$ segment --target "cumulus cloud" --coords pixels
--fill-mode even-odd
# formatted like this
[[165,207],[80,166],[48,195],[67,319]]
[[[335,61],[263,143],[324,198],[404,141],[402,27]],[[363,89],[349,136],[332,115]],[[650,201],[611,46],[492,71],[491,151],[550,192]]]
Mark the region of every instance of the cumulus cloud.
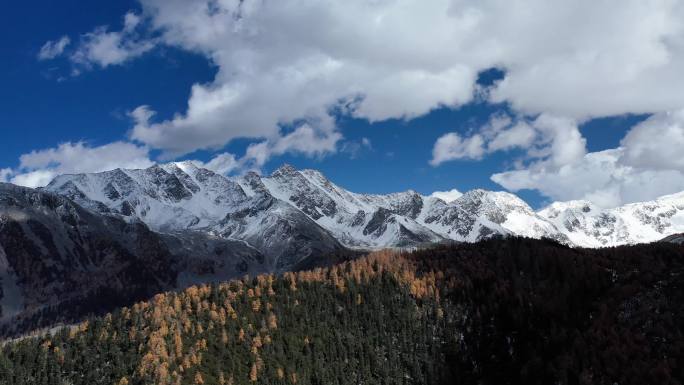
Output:
[[[289,133],[279,135],[274,138],[250,144],[242,157],[238,158],[233,154],[225,152],[217,155],[206,163],[198,162],[204,167],[225,175],[244,172],[250,170],[260,170],[271,157],[288,153],[299,154],[310,157],[321,157],[337,151],[337,144],[343,137],[331,126],[331,122],[319,123],[316,127],[304,122]],[[352,142],[358,146],[370,148],[370,141],[363,137],[360,143]]]
[[539,140],[534,148],[528,151],[528,155],[537,158],[546,158],[546,161],[554,166],[559,167],[578,160],[582,158],[586,152],[586,140],[581,134],[578,128],[577,122],[571,119],[545,114],[536,118],[532,124],[539,134]]
[[512,117],[506,114],[496,114],[481,128],[469,136],[464,137],[454,132],[445,134],[436,140],[433,149],[433,154],[430,164],[436,166],[448,161],[464,159],[481,159],[484,155],[499,151],[505,151],[515,149],[525,149],[528,158],[545,159],[557,166],[571,162],[580,158],[585,154],[586,140],[581,136],[575,120],[544,114],[540,115],[534,119],[522,117]]
[[624,157],[624,163],[633,167],[646,168],[658,170],[666,170],[671,169],[684,171],[684,109],[655,115],[630,130],[620,143],[625,150]]
[[[297,2],[224,1],[140,0],[143,15],[149,18],[149,29],[160,34],[160,43],[203,54],[220,69],[213,83],[194,85],[186,109],[171,119],[135,127],[132,138],[178,155],[202,148],[217,148],[235,138],[272,138],[278,135],[280,125],[311,117],[320,118],[332,109],[372,121],[419,116],[442,106],[455,107],[472,100],[477,72],[494,66],[505,69],[505,78],[488,93],[493,101],[505,101],[526,114],[546,113],[576,120],[632,112],[655,112],[682,107],[684,92],[672,79],[681,78],[684,61],[683,6],[677,2],[628,0],[615,7],[614,2],[585,0],[550,4],[546,1],[464,0],[358,2],[304,0]],[[521,126],[491,144],[502,148],[529,140],[530,131]],[[141,43],[133,37],[126,38],[127,26],[120,34],[108,35],[117,47]],[[115,63],[131,56],[118,54],[116,49],[102,63]],[[138,56],[145,48],[124,50]]]
[[[375,121],[414,118],[444,106],[454,108],[473,100],[478,72],[490,68],[501,68],[506,76],[483,93],[489,102],[504,102],[518,115],[492,123],[489,129],[466,135],[450,132],[436,141],[431,162],[434,166],[453,159],[479,159],[495,151],[522,150],[525,156],[517,171],[530,171],[530,186],[536,186],[533,176],[580,170],[596,162],[602,165],[611,163],[586,151],[586,143],[576,125],[591,118],[629,113],[653,113],[664,120],[664,113],[684,108],[684,90],[679,79],[684,78],[684,3],[676,1],[642,0],[609,1],[583,0],[555,2],[544,0],[391,0],[356,2],[336,0],[263,1],[169,0],[139,0],[144,20],[130,12],[119,32],[102,28],[85,35],[72,61],[104,67],[119,64],[148,52],[157,43],[205,55],[218,70],[213,82],[193,85],[186,108],[167,119],[153,120],[154,106],[137,108],[130,139],[164,152],[170,158],[201,149],[218,149],[237,137],[260,140],[249,148],[244,160],[263,165],[269,158],[289,151],[315,157],[335,151],[342,135],[334,125],[320,124],[338,114]],[[639,148],[634,142],[650,131],[646,126],[630,133],[622,142],[613,172],[674,172],[680,169],[658,158],[681,139],[675,122],[658,139]],[[494,177],[511,185],[504,173]],[[630,200],[620,191],[618,200]],[[291,132],[282,127],[296,127]]]
[[[418,16],[424,21],[441,14],[440,27],[454,35],[469,27],[473,14],[446,16],[448,4],[444,3],[434,8],[414,4],[399,6],[388,3],[365,3],[331,2],[327,4],[305,1],[298,5],[282,2],[267,4],[256,2],[166,2],[144,1],[142,5],[154,28],[161,31],[163,43],[205,54],[220,68],[213,83],[193,85],[187,110],[171,119],[135,125],[132,138],[173,155],[187,153],[199,148],[217,148],[236,138],[263,138],[270,142],[282,143],[280,127],[302,120],[313,121],[325,119],[335,111],[372,121],[419,116],[443,105],[458,106],[471,100],[476,71],[467,65],[447,60],[432,60],[417,53],[416,47],[424,43],[416,39],[422,36],[406,29],[408,17]],[[435,30],[434,37],[444,45],[450,43]],[[435,59],[436,46],[423,50]],[[387,43],[402,40],[406,46]],[[263,149],[270,146],[262,145],[253,150]]]
[[479,133],[466,138],[461,137],[458,133],[447,133],[439,138],[435,143],[432,154],[431,165],[436,166],[447,161],[459,159],[481,159],[486,152],[484,147],[485,143],[483,138]]
[[227,175],[234,171],[240,167],[240,163],[233,154],[229,153],[222,153],[217,155],[208,162],[206,163],[200,163],[200,166],[216,172],[223,175]]
[[64,51],[66,47],[70,44],[71,40],[68,36],[64,35],[60,39],[53,41],[47,41],[41,48],[37,56],[39,60],[48,60],[53,59],[61,55]]
[[[684,165],[679,154],[684,146],[684,114],[680,111],[657,114],[631,128],[621,142],[620,147],[600,152],[586,153],[581,145],[582,139],[578,139],[578,131],[564,138],[562,134],[556,134],[558,144],[556,148],[557,155],[532,161],[517,169],[492,175],[492,180],[510,190],[534,189],[554,200],[564,200],[585,199],[605,207],[612,207],[626,203],[653,199],[659,196],[684,190]],[[575,142],[565,149],[562,145],[565,141]],[[554,149],[550,147],[549,152],[553,153]],[[564,130],[563,133],[573,130]]]
[[124,16],[124,25],[122,31],[109,31],[108,26],[101,26],[92,31],[82,35],[77,48],[71,55],[70,60],[80,68],[90,68],[95,65],[102,67],[102,68],[113,65],[119,65],[127,61],[140,56],[154,48],[156,44],[154,40],[143,38],[140,37],[136,30],[141,21],[140,17],[134,13],[130,12]]
[[441,199],[446,202],[449,203],[454,201],[459,198],[462,194],[461,192],[456,189],[451,189],[453,190],[445,191],[436,191],[434,192],[429,196]]
[[272,139],[249,145],[243,158],[241,158],[241,163],[247,167],[261,167],[273,156],[282,155],[286,153],[302,154],[311,157],[320,157],[337,151],[337,143],[342,139],[342,135],[333,129],[329,128],[328,129],[306,123],[301,125],[291,132]]
[[9,182],[10,180],[10,178],[13,172],[12,171],[10,168],[2,168],[4,169],[0,169],[0,182]]
[[522,121],[505,129],[495,132],[488,144],[487,147],[488,152],[513,149],[516,148],[527,148],[532,144],[536,136],[535,129],[526,122]]
[[616,3],[612,1],[585,1],[548,2],[540,1],[512,1],[508,7],[497,1],[484,1],[483,8],[493,7],[487,13],[500,23],[494,33],[505,32],[520,45],[503,38],[504,65],[508,73],[492,92],[493,101],[509,101],[515,109],[529,113],[543,112],[580,119],[588,117],[617,115],[625,113],[646,113],[682,108],[682,92],[672,80],[680,77],[684,57],[683,20],[684,4],[678,1],[632,0]]
[[485,126],[463,138],[454,133],[448,134],[437,140],[434,148],[433,165],[449,160],[471,158],[498,151],[517,149],[515,169],[494,174],[490,179],[511,191],[533,189],[553,200],[566,200],[585,199],[604,207],[613,207],[627,203],[653,199],[659,196],[684,190],[684,162],[680,154],[684,145],[684,111],[658,113],[631,128],[616,148],[592,153],[586,151],[586,139],[582,136],[575,120],[543,113],[535,118],[495,114]]
[[614,207],[626,203],[649,200],[667,194],[684,190],[684,174],[677,170],[661,170],[637,168],[626,165],[623,161],[625,149],[618,148],[599,152],[588,153],[580,160],[557,168],[543,162],[534,164],[527,168],[494,174],[492,180],[510,190],[535,189],[553,200],[567,200],[584,199],[603,207]]
[[153,162],[149,159],[147,148],[126,142],[115,142],[97,147],[92,147],[82,142],[71,143],[67,142],[53,148],[30,152],[21,156],[19,167],[6,173],[5,178],[10,177],[12,183],[29,187],[37,187],[46,185],[56,176],[62,174],[89,172],[99,172],[119,168],[142,168],[151,166]]

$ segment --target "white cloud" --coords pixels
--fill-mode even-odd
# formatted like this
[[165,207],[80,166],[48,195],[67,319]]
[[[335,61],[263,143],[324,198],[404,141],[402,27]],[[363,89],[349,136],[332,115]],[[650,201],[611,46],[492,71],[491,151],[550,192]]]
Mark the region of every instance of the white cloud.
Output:
[[[186,109],[167,119],[152,121],[153,107],[138,108],[130,138],[173,157],[200,149],[218,149],[237,137],[262,141],[249,147],[244,161],[262,165],[271,157],[291,151],[313,157],[334,152],[342,134],[329,121],[333,111],[372,121],[415,118],[441,106],[457,107],[472,100],[478,71],[494,67],[505,69],[505,78],[483,93],[493,102],[506,102],[520,116],[465,137],[451,132],[436,141],[431,162],[433,166],[452,159],[479,159],[493,151],[523,150],[525,157],[515,172],[529,171],[528,180],[518,182],[498,176],[502,183],[536,186],[551,195],[565,195],[541,180],[563,174],[572,177],[595,166],[619,175],[630,175],[628,185],[617,176],[611,188],[593,188],[605,201],[630,200],[622,188],[649,175],[659,177],[682,171],[673,145],[682,143],[679,122],[634,130],[624,140],[613,163],[586,151],[586,143],[576,126],[588,118],[633,113],[653,113],[665,120],[664,112],[684,109],[684,91],[680,79],[684,78],[684,2],[669,0],[576,0],[572,1],[524,0],[385,0],[358,2],[335,0],[262,1],[214,0],[140,0],[144,20],[129,12],[120,32],[100,28],[86,35],[72,58],[78,63],[104,66],[119,64],[149,51],[155,44],[164,44],[204,55],[219,69],[213,82],[193,85]],[[283,127],[298,127],[292,132],[283,131]],[[648,140],[648,132],[659,134]],[[577,191],[580,197],[591,192]]]
[[10,168],[2,168],[4,169],[0,169],[0,182],[9,182],[10,180],[10,178],[13,172],[12,171]]
[[664,195],[684,190],[684,174],[677,170],[664,170],[640,169],[628,166],[621,162],[625,149],[620,148],[599,152],[589,153],[576,162],[557,168],[543,162],[534,164],[527,168],[494,174],[492,180],[509,190],[516,191],[523,189],[535,189],[551,199],[562,201],[580,199],[588,200],[602,207],[613,207],[626,203],[649,200]]
[[571,119],[564,118],[543,114],[533,120],[518,117],[514,118],[504,114],[495,114],[490,118],[489,122],[468,137],[463,137],[456,133],[448,133],[437,139],[433,149],[433,156],[429,164],[436,166],[448,161],[463,159],[481,159],[485,154],[514,149],[525,149],[528,158],[545,159],[557,166],[563,165],[581,158],[585,153],[586,141],[581,135],[576,123]]
[[52,170],[46,169],[41,169],[18,174],[11,179],[11,183],[22,186],[30,187],[34,188],[37,187],[41,187],[47,185],[51,181],[59,174]]
[[451,189],[453,190],[445,191],[436,191],[434,192],[429,196],[441,199],[448,203],[452,202],[462,196],[462,193],[456,189]]
[[[494,174],[491,179],[509,190],[534,189],[554,200],[587,199],[601,206],[611,207],[626,203],[653,199],[659,196],[684,190],[684,164],[679,154],[684,146],[684,113],[678,112],[657,114],[633,127],[626,135],[619,148],[598,152],[586,153],[583,144],[584,140],[577,131],[566,128],[553,135],[555,146],[551,145],[547,148],[549,155],[545,158],[536,160],[515,170]],[[562,122],[554,127],[563,127]]]
[[99,172],[119,168],[142,168],[151,166],[153,162],[149,160],[147,148],[124,142],[115,142],[97,147],[92,147],[80,142],[74,143],[64,143],[54,148],[46,149],[25,154],[20,157],[20,166],[8,174],[12,183],[29,187],[37,187],[46,185],[57,175],[70,173],[93,172]]
[[227,175],[240,167],[240,162],[236,159],[234,155],[229,153],[222,153],[217,155],[208,162],[206,163],[201,163],[200,166],[216,172],[223,175]]
[[[149,44],[160,43],[203,54],[219,68],[214,82],[193,86],[187,109],[167,120],[134,127],[132,138],[172,154],[184,154],[200,148],[218,148],[235,138],[276,138],[281,124],[291,124],[299,119],[320,118],[336,107],[356,117],[377,121],[391,118],[410,119],[442,106],[457,106],[472,100],[477,72],[495,66],[506,70],[506,77],[488,92],[494,101],[506,101],[526,115],[545,113],[575,120],[633,112],[658,112],[683,107],[684,92],[676,80],[684,76],[684,6],[677,1],[629,0],[623,2],[583,0],[550,3],[544,0],[439,0],[428,2],[401,0],[362,2],[303,0],[296,2],[140,0],[146,23],[130,13],[121,32],[96,31],[92,40],[103,50],[82,55],[102,65],[118,63],[149,50]],[[530,131],[520,127],[491,143],[493,149],[521,146],[530,138]],[[129,32],[144,24],[146,29],[161,36],[159,41],[146,41]]]
[[361,140],[361,144],[364,148],[365,147],[369,149],[372,149],[372,143],[370,139],[366,137],[363,137]]
[[[260,170],[271,157],[288,153],[299,154],[310,157],[321,157],[337,151],[337,144],[342,138],[341,134],[334,129],[330,120],[326,120],[315,125],[304,123],[298,126],[289,133],[281,133],[276,137],[249,145],[241,158],[237,158],[234,154],[225,152],[217,155],[206,163],[198,162],[201,166],[222,174],[240,173],[250,170]],[[130,114],[140,119],[149,119],[151,113],[145,109],[140,109]],[[370,147],[370,141],[363,137],[361,144],[355,143],[359,146]]]
[[621,146],[625,148],[624,163],[633,167],[648,168],[657,170],[670,169],[684,171],[684,110],[655,115],[630,130],[621,142]]
[[580,133],[577,122],[572,119],[543,114],[534,119],[494,115],[489,122],[465,139],[454,133],[448,134],[437,140],[433,152],[433,166],[448,160],[482,157],[485,153],[514,149],[520,150],[515,169],[494,174],[490,179],[511,191],[533,189],[553,200],[565,200],[586,199],[600,206],[612,207],[626,203],[653,199],[659,196],[684,190],[684,162],[680,155],[684,145],[684,112],[680,111],[656,114],[631,128],[617,148],[599,152],[587,153],[586,140]]
[[[449,60],[435,60],[450,42],[440,34],[446,30],[452,36],[468,29],[474,16],[470,14],[447,16],[448,2],[442,2],[436,7],[425,7],[417,2],[412,4],[329,2],[325,4],[307,0],[298,4],[279,2],[267,5],[257,2],[218,2],[142,1],[144,13],[150,15],[154,29],[161,31],[164,43],[204,54],[219,67],[214,83],[193,85],[187,110],[171,119],[147,124],[136,124],[131,138],[174,155],[186,153],[199,148],[217,148],[236,138],[263,138],[270,142],[279,141],[280,126],[292,124],[300,120],[322,120],[330,116],[330,109],[339,108],[347,114],[372,121],[420,116],[441,105],[456,106],[471,100],[476,71],[467,65]],[[416,24],[407,30],[407,20],[416,17],[424,23],[433,18],[440,27],[431,34],[436,44],[419,49],[428,30]],[[407,45],[390,43],[401,40]]]
[[[515,109],[529,113],[543,112],[580,119],[591,116],[608,116],[626,113],[658,112],[683,107],[683,92],[674,80],[681,77],[684,60],[684,5],[681,1],[641,0],[613,1],[579,1],[551,2],[539,0],[535,1],[510,1],[508,7],[497,1],[484,1],[494,31],[502,45],[502,64],[508,71],[506,78],[493,90],[493,100],[509,101]],[[508,39],[498,33],[508,33]]]
[[488,152],[503,150],[507,150],[515,148],[527,148],[532,144],[536,136],[535,130],[527,122],[521,121],[509,128],[503,129],[495,133],[492,137],[487,146]]
[[433,148],[432,157],[430,165],[437,166],[444,162],[459,159],[481,159],[486,152],[484,147],[485,143],[483,138],[479,133],[463,139],[459,134],[451,132],[441,136],[436,142]]
[[305,123],[296,128],[295,130],[287,134],[279,136],[273,139],[249,145],[244,156],[240,161],[244,167],[261,167],[273,156],[282,155],[286,153],[291,153],[300,154],[311,157],[320,157],[337,151],[337,143],[342,139],[342,135],[338,132],[331,128],[325,128],[327,125],[319,126],[315,126]]
[[548,157],[548,161],[554,166],[559,167],[573,162],[582,158],[586,152],[586,139],[582,137],[576,122],[571,119],[546,114],[542,114],[534,120],[533,125],[540,135],[539,141],[536,147],[528,152],[529,156],[540,158]]
[[59,56],[64,52],[65,48],[69,45],[71,41],[69,37],[66,35],[55,41],[47,41],[41,48],[38,54],[38,60],[48,60],[53,59]]
[[[101,26],[96,28],[92,31],[81,36],[81,40],[76,49],[70,56],[71,61],[80,68],[89,68],[96,64],[103,68],[109,66],[122,64],[129,60],[140,56],[154,48],[156,44],[155,40],[142,38],[135,32],[141,21],[140,16],[130,12],[124,16],[124,25],[122,31],[109,31],[107,26]],[[79,69],[75,69],[77,74]]]

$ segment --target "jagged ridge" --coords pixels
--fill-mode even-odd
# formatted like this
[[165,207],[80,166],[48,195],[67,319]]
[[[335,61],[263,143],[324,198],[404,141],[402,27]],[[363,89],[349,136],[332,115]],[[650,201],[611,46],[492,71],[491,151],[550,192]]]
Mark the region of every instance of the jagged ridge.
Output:
[[[163,232],[175,232],[190,229],[247,241],[261,252],[271,256],[276,266],[285,255],[273,252],[283,248],[282,238],[290,239],[305,228],[309,245],[315,238],[319,244],[330,241],[330,236],[346,247],[357,248],[410,247],[448,240],[471,242],[498,236],[517,235],[535,238],[547,237],[572,246],[590,247],[611,246],[655,241],[674,233],[684,231],[684,193],[669,196],[650,202],[630,204],[615,209],[603,210],[588,202],[577,201],[555,203],[537,212],[512,193],[472,190],[450,203],[435,197],[424,196],[414,191],[380,195],[353,193],[333,183],[317,170],[298,170],[286,164],[267,177],[252,173],[236,178],[228,178],[197,166],[190,161],[154,166],[144,170],[118,170],[97,174],[64,175],[54,180],[46,189],[66,196],[85,206],[102,213],[140,219],[154,229]],[[296,250],[307,248],[301,244]]]

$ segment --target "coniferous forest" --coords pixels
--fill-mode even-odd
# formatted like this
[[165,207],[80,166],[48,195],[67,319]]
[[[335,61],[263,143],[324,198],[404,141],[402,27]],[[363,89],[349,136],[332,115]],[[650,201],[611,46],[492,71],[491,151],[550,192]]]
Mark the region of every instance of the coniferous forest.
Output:
[[684,380],[684,293],[683,288],[684,246],[664,243],[601,249],[571,249],[551,241],[511,238],[476,243],[443,246],[412,252],[378,252],[336,265],[277,276],[265,275],[216,284],[191,287],[179,293],[158,294],[150,300],[43,335],[5,342],[0,353],[0,384],[98,385],[184,384],[550,384],[681,384]]

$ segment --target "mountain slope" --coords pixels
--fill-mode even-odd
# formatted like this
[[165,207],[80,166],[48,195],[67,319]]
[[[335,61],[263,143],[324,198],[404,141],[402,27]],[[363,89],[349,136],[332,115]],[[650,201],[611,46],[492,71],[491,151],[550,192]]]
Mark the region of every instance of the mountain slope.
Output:
[[675,234],[662,239],[661,241],[663,242],[667,242],[672,243],[684,245],[684,233],[679,233],[681,234]]
[[684,284],[684,248],[665,243],[601,249],[572,249],[551,241],[512,238],[430,248],[411,253],[379,252],[340,265],[278,276],[266,275],[189,288],[181,292],[162,293],[149,300],[47,335],[8,343],[0,348],[0,383],[19,385],[164,384],[472,384],[678,384],[684,375]]
[[422,207],[422,197],[413,191],[385,196],[357,194],[349,192],[335,185],[318,172],[313,170],[298,171],[286,164],[277,170],[270,176],[261,179],[268,191],[274,196],[293,205],[330,232],[345,245],[352,247],[368,247],[372,248],[413,246],[413,245],[442,241],[443,237],[435,233],[415,220]]
[[145,298],[157,292],[176,287],[176,260],[160,237],[140,222],[128,223],[112,216],[102,216],[80,207],[64,197],[8,184],[0,183],[0,283],[2,291],[0,299],[0,327],[27,328],[22,323],[41,322],[41,318],[50,318],[51,322],[71,319],[93,311],[99,311],[135,300]]

